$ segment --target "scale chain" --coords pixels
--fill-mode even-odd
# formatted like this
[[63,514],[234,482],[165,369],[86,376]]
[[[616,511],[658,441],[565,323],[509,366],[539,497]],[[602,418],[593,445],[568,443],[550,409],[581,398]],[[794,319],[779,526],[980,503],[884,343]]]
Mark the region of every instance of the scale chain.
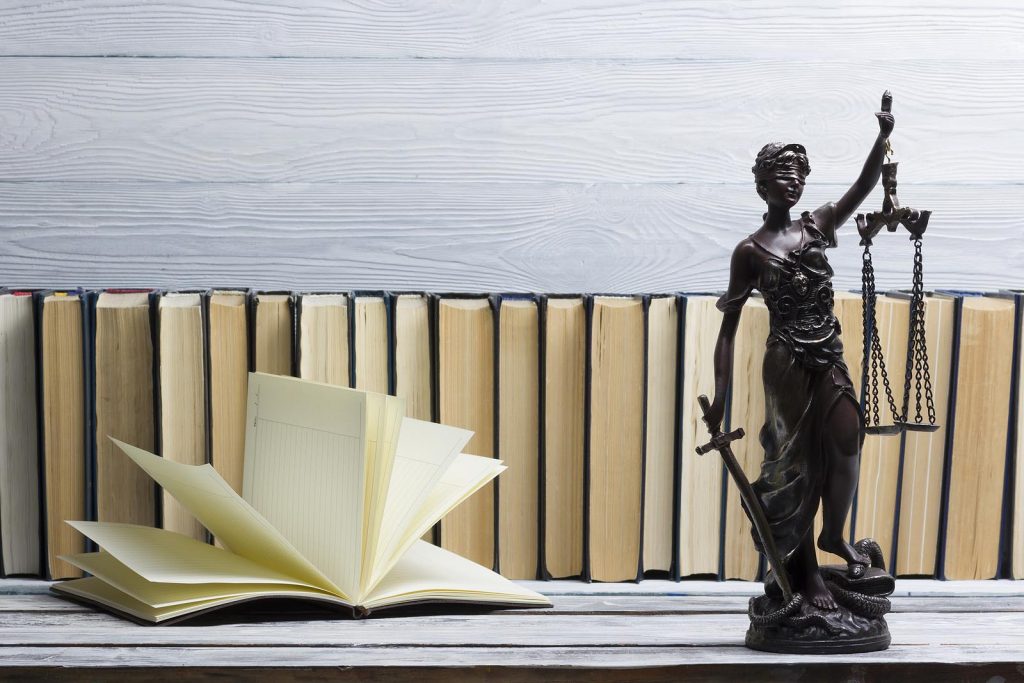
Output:
[[876,307],[877,297],[872,256],[868,245],[864,246],[862,279],[864,306],[863,316],[865,333],[871,337],[865,345],[864,375],[870,374],[870,384],[866,389],[870,396],[868,408],[865,412],[866,426],[880,426],[878,377],[880,373],[884,390],[894,423],[900,420],[888,375],[880,340],[877,330]]

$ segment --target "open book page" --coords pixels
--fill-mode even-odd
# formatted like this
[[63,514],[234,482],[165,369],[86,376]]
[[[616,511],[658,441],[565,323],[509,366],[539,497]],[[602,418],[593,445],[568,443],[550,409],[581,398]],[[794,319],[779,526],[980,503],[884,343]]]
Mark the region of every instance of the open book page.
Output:
[[217,599],[247,597],[278,596],[303,596],[309,594],[324,596],[331,595],[315,588],[275,583],[243,583],[239,582],[223,583],[176,583],[156,582],[148,580],[105,551],[64,556],[70,563],[108,583],[119,590],[152,607],[157,608]]
[[472,431],[409,418],[402,421],[391,479],[386,496],[386,506],[380,528],[380,538],[375,559],[373,577],[370,586],[383,576],[382,570],[384,561],[392,556],[410,531],[414,516],[430,493],[472,436]]
[[[143,620],[157,623],[245,600],[248,596],[232,596],[159,607],[153,607],[121,591],[96,576],[55,584],[53,590],[100,604]],[[297,595],[288,591],[279,596],[274,594],[261,594],[257,597],[297,597],[316,600],[333,604],[339,604],[337,599],[325,594],[307,594]]]
[[546,605],[551,602],[542,595],[525,588],[470,560],[421,540],[417,540],[389,573],[362,603],[363,607],[371,609],[389,605],[422,600],[458,600],[480,602],[484,601]]
[[297,581],[335,592],[344,597],[348,597],[303,556],[265,519],[236,493],[209,464],[200,466],[185,465],[155,455],[133,446],[114,440],[121,449],[152,478],[199,520],[231,552],[277,573],[292,577]]
[[505,468],[501,461],[491,458],[465,454],[459,454],[409,519],[409,525],[398,533],[400,540],[389,557],[383,560],[380,571],[381,576],[386,577],[404,554],[424,533],[446,514],[501,473]]
[[98,577],[88,577],[54,584],[53,590],[88,600],[128,614],[139,619],[155,622],[161,621],[197,608],[194,602],[186,606],[155,608],[115,588]]
[[374,393],[366,393],[367,412],[366,431],[366,487],[364,497],[364,522],[362,532],[362,561],[360,572],[359,594],[361,594],[369,584],[379,541],[381,522],[384,514],[389,484],[392,476],[400,428],[404,415],[405,403],[403,399]]
[[157,582],[188,583],[276,583],[302,585],[312,585],[273,570],[221,548],[194,539],[183,534],[162,529],[119,523],[97,522],[67,522],[74,528],[93,541],[109,554],[147,580]]
[[349,597],[359,594],[364,517],[365,455],[366,446],[367,395],[362,392],[280,376],[255,373],[250,375],[249,386],[243,490],[243,497],[307,559]]

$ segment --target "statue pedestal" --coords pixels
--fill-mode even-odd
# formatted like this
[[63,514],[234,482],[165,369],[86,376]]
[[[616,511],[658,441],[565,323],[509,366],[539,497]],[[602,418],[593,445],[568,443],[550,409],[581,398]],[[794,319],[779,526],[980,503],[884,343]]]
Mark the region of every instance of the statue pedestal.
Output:
[[[751,624],[746,635],[746,646],[752,649],[779,653],[810,654],[838,654],[868,652],[887,649],[891,640],[884,615],[891,608],[888,599],[895,587],[895,580],[885,570],[879,553],[871,553],[873,564],[882,565],[869,567],[861,577],[849,577],[846,565],[827,565],[820,568],[821,575],[839,606],[834,610],[823,610],[803,600],[803,596],[797,594],[787,603],[770,573],[765,581],[765,594],[751,599],[748,608]],[[861,541],[856,545],[863,553],[872,542]]]

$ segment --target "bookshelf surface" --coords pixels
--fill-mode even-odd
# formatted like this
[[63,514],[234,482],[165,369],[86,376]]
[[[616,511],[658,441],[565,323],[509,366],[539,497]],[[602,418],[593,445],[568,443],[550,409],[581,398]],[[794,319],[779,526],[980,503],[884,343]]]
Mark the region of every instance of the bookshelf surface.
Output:
[[[152,677],[155,668],[172,667],[186,680],[204,680],[226,674],[257,679],[274,669],[274,680],[354,680],[386,675],[389,680],[548,680],[571,669],[573,680],[675,680],[691,676],[737,681],[794,662],[794,657],[755,652],[742,648],[748,597],[760,591],[759,583],[646,581],[639,584],[587,584],[571,581],[525,583],[552,597],[554,609],[450,613],[442,610],[415,615],[399,614],[357,621],[292,607],[269,616],[265,607],[208,619],[199,625],[160,627],[137,625],[49,595],[44,580],[0,579],[0,677],[47,680],[81,677],[81,667],[118,680]],[[946,582],[900,580],[893,598],[893,612],[887,616],[894,644],[885,652],[798,658],[825,677],[852,674],[929,681],[953,672],[981,676],[1019,676],[1024,658],[1024,582],[998,581]]]

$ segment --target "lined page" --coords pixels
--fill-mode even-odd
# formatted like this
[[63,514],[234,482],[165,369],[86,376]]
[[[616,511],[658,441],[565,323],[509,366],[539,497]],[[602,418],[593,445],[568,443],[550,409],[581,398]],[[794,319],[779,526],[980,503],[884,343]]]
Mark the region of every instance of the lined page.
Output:
[[446,514],[476,492],[506,469],[502,461],[486,457],[464,454],[459,454],[413,514],[406,532],[400,535],[400,540],[393,551],[385,560],[380,569],[380,575],[386,580],[391,570],[402,557],[405,552],[431,527]]
[[255,373],[250,376],[243,490],[244,498],[306,558],[350,597],[359,593],[364,510],[366,397],[362,392],[285,377]]
[[382,521],[374,577],[375,581],[380,575],[379,571],[384,560],[392,555],[399,544],[413,532],[409,526],[415,522],[413,516],[472,436],[472,432],[464,429],[407,418],[402,421],[395,460],[386,499],[386,506]]
[[[200,600],[162,607],[152,607],[96,577],[80,579],[53,584],[53,590],[89,600],[129,614],[141,619],[157,623],[196,612],[245,600],[246,596],[235,596],[205,600]],[[338,600],[330,596],[308,592],[297,596],[285,587],[282,597],[301,597],[309,599],[326,599],[326,602],[337,604]],[[262,594],[264,598],[274,595]]]
[[360,571],[360,594],[370,585],[379,542],[381,524],[385,510],[389,487],[394,465],[400,428],[405,410],[405,400],[383,394],[367,393],[366,398],[367,403],[366,448],[366,487],[364,496],[364,518],[362,538],[362,563]]
[[308,587],[270,583],[212,583],[186,584],[153,582],[136,573],[109,553],[95,552],[66,556],[67,561],[101,579],[115,588],[152,607],[159,608],[215,599],[238,597],[252,597],[272,595],[301,595],[310,594],[323,597],[331,594]]
[[543,605],[551,604],[546,597],[519,585],[482,566],[456,554],[418,539],[400,561],[365,602],[365,607],[377,607],[404,602],[429,599],[510,602]]
[[192,466],[174,462],[113,439],[119,447],[155,481],[195,516],[225,547],[235,554],[302,582],[336,592],[340,590],[303,556],[263,517],[236,493],[210,465]]
[[[92,540],[111,556],[148,581],[166,583],[198,584],[205,583],[278,583],[301,584],[304,583],[234,554],[229,551],[168,530],[129,524],[104,522],[68,522],[71,526]],[[68,556],[68,561],[79,566],[71,558],[75,556]]]

